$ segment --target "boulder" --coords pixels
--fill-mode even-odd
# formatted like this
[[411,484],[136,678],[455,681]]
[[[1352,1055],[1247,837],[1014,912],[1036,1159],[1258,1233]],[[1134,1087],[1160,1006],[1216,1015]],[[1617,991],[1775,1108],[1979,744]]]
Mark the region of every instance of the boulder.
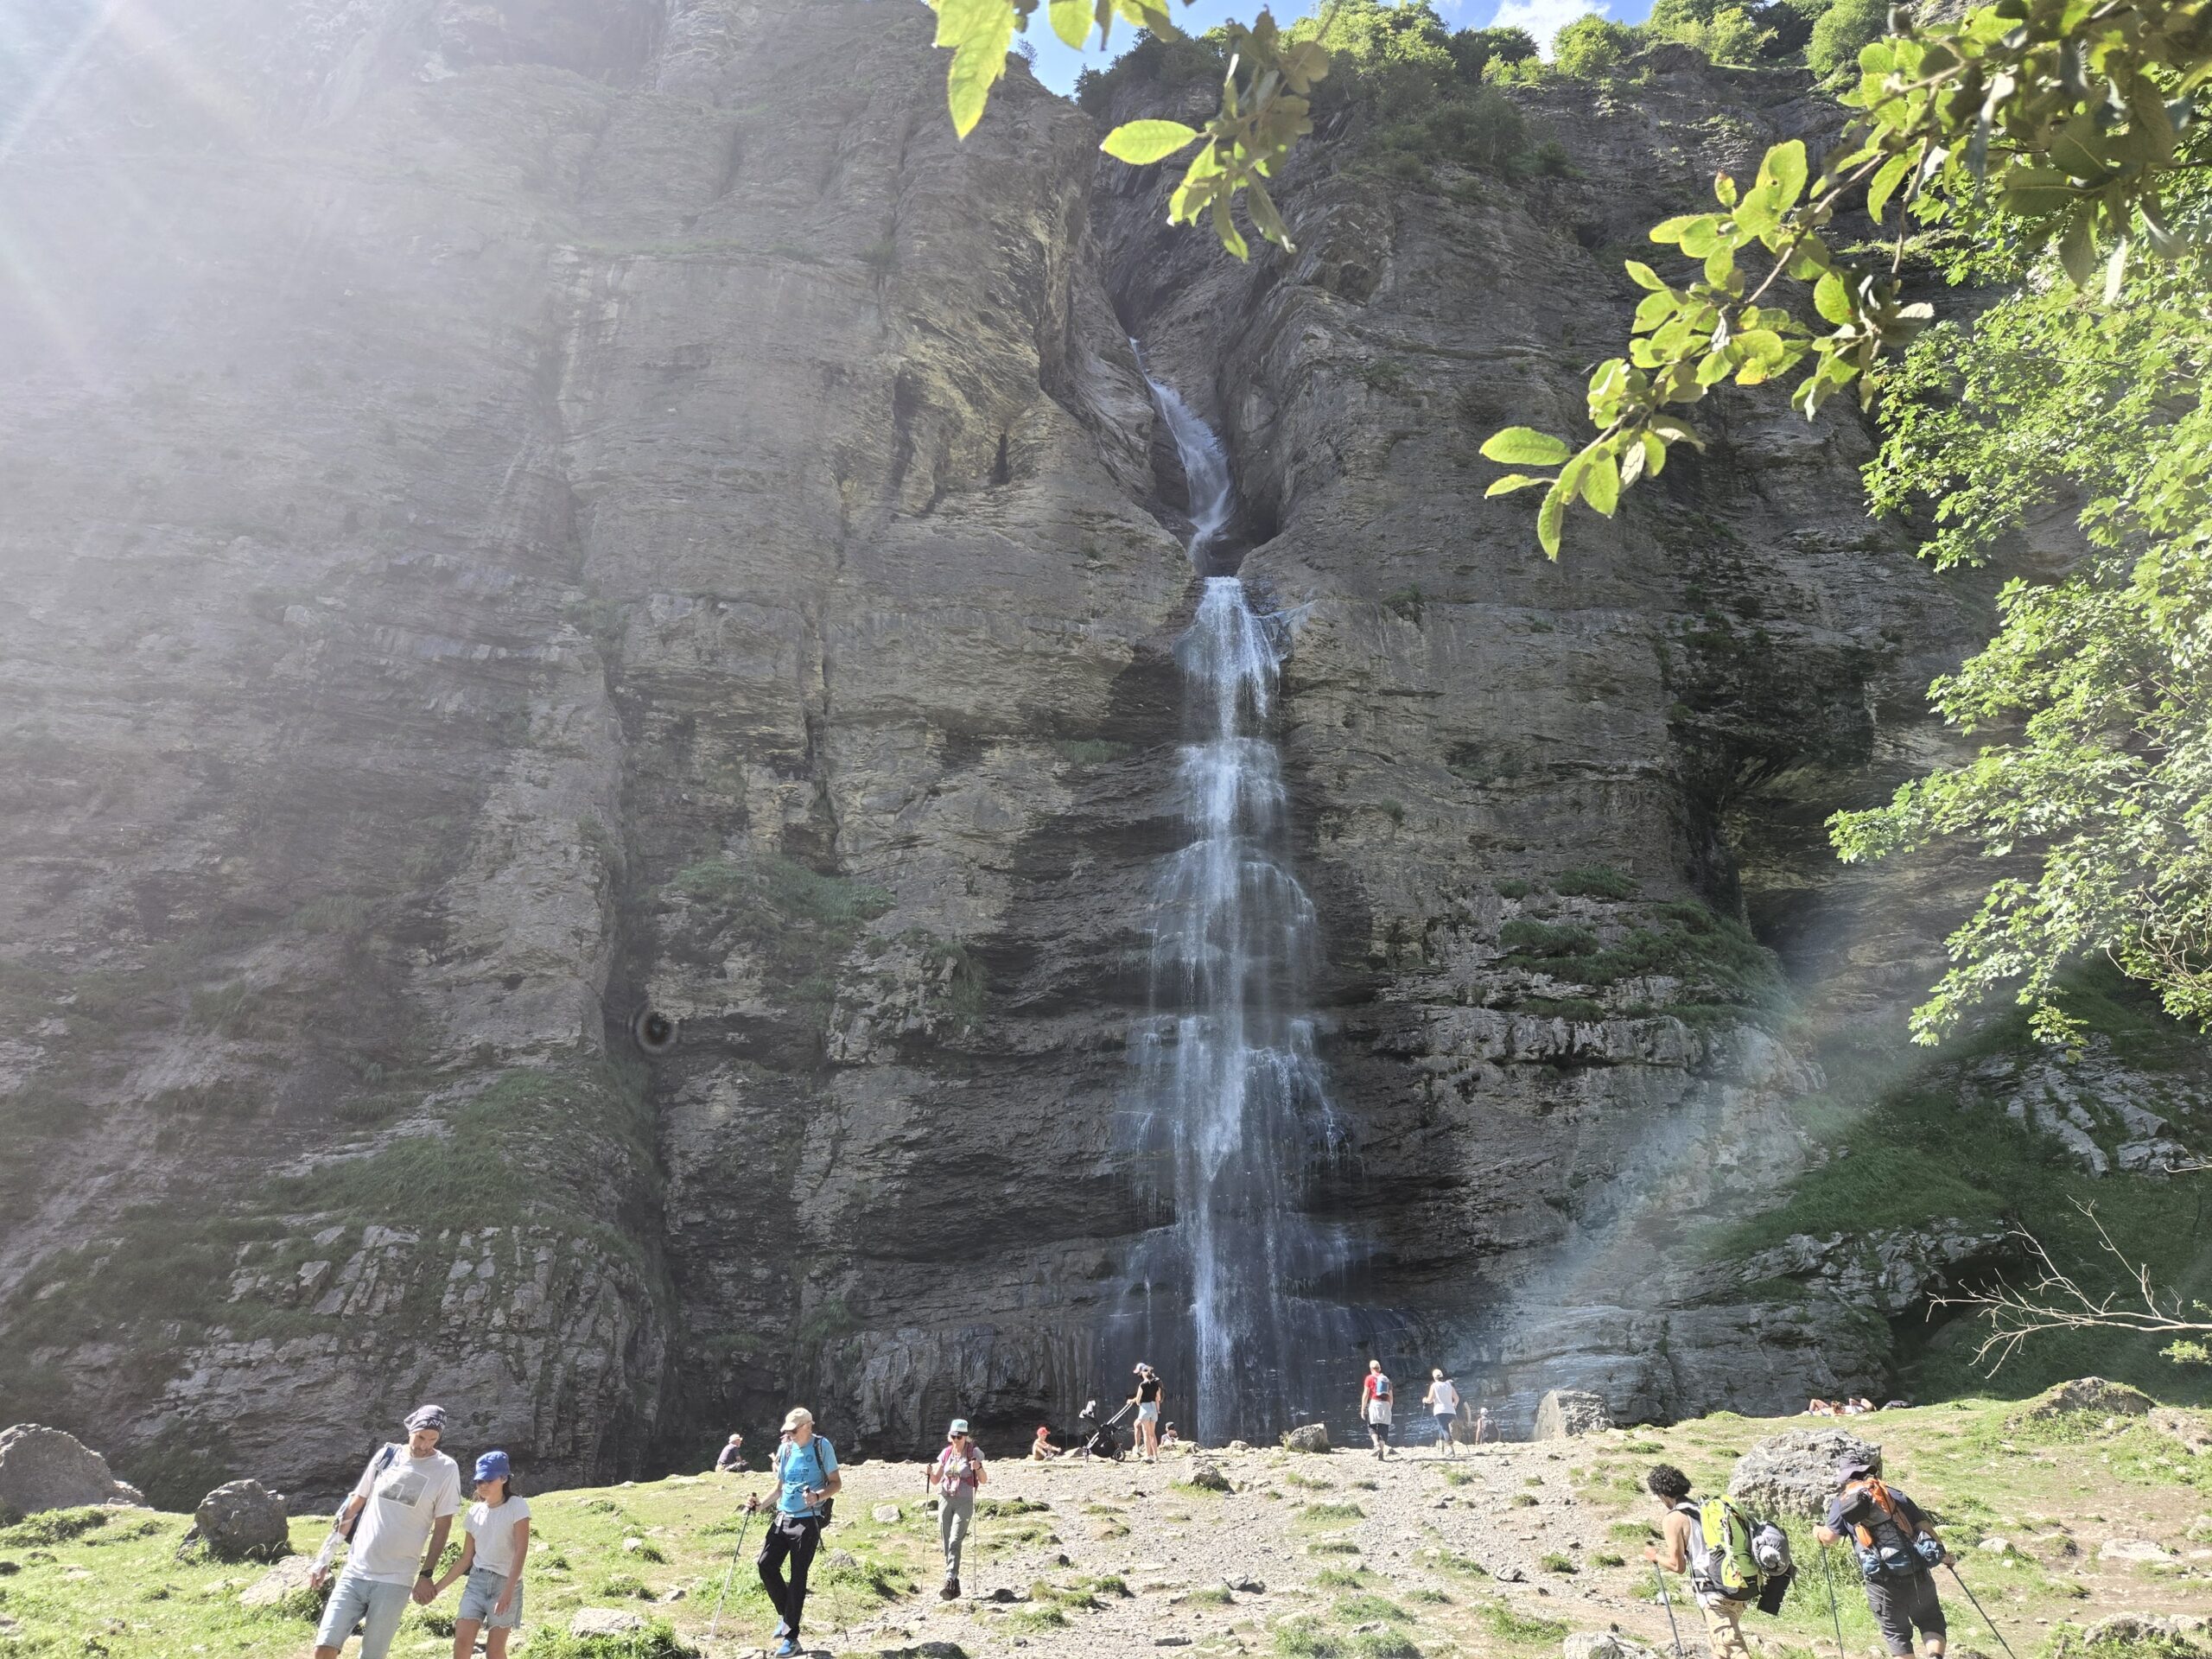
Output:
[[2155,1541],[2139,1538],[2112,1538],[2104,1541],[2098,1550],[2099,1562],[2113,1562],[2124,1564],[2165,1564],[2173,1560],[2171,1553]]
[[309,1580],[313,1567],[313,1558],[300,1554],[285,1557],[258,1580],[238,1593],[240,1605],[250,1607],[279,1606],[298,1597],[303,1602],[311,1596],[318,1605],[328,1589],[327,1580],[321,1593],[309,1590]]
[[1562,1644],[1564,1659],[1653,1659],[1651,1649],[1612,1632],[1576,1632],[1567,1637]]
[[2148,1416],[2157,1403],[2139,1389],[2096,1376],[2088,1376],[2059,1383],[2036,1398],[2018,1416],[2022,1421],[2038,1421],[2079,1414],[2107,1416]]
[[903,1518],[903,1512],[899,1506],[894,1503],[881,1503],[874,1506],[871,1512],[872,1519],[880,1524],[898,1524]]
[[1789,1431],[1757,1442],[1738,1461],[1728,1485],[1728,1496],[1753,1512],[1764,1516],[1790,1515],[1812,1517],[1824,1514],[1827,1500],[1837,1491],[1836,1466],[1848,1456],[1878,1462],[1879,1448],[1840,1426]]
[[193,1532],[213,1556],[223,1560],[257,1560],[272,1561],[289,1553],[287,1503],[283,1494],[268,1491],[257,1480],[245,1479],[227,1483],[206,1494],[195,1511]]
[[2212,1448],[2212,1427],[2202,1414],[2172,1408],[2159,1407],[2149,1413],[2149,1423],[2152,1429],[2177,1441],[2193,1455],[2201,1455]]
[[569,1634],[574,1637],[623,1637],[646,1629],[646,1621],[640,1614],[620,1610],[590,1607],[576,1609],[570,1621]]
[[2083,1645],[2090,1647],[2121,1644],[2143,1644],[2167,1648],[2202,1649],[2200,1622],[2154,1615],[2125,1612],[2108,1616],[2083,1632]]
[[1330,1443],[1325,1424],[1318,1421],[1300,1425],[1288,1431],[1282,1438],[1282,1445],[1290,1451],[1313,1453],[1325,1453],[1330,1451]]
[[1231,1481],[1212,1462],[1198,1460],[1190,1470],[1183,1484],[1194,1488],[1225,1493],[1233,1490]]
[[0,1513],[23,1516],[51,1510],[106,1504],[146,1505],[141,1492],[114,1478],[104,1457],[64,1431],[35,1424],[18,1424],[0,1432]]
[[1601,1431],[1613,1427],[1603,1396],[1587,1391],[1574,1389],[1552,1389],[1542,1396],[1535,1414],[1534,1438],[1540,1440],[1563,1439]]

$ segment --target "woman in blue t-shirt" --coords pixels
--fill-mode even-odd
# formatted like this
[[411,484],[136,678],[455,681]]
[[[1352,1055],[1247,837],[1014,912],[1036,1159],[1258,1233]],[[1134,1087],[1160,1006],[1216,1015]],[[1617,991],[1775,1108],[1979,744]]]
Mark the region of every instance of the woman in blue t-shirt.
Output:
[[[823,1510],[842,1484],[834,1447],[828,1440],[815,1433],[811,1412],[802,1407],[791,1408],[784,1421],[784,1436],[772,1456],[770,1467],[778,1484],[772,1516],[756,1563],[763,1587],[780,1617],[772,1652],[779,1659],[800,1654],[799,1630],[810,1564],[819,1543]],[[747,1499],[748,1512],[760,1508],[760,1497]],[[788,1580],[782,1569],[788,1559]]]

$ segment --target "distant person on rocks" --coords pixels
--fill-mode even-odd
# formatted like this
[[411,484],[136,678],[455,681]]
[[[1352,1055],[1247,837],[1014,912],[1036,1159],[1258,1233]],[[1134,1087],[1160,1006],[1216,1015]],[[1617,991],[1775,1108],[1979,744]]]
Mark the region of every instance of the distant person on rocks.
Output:
[[1824,1523],[1815,1528],[1815,1536],[1824,1547],[1848,1535],[1856,1548],[1867,1601],[1888,1654],[1902,1659],[1914,1654],[1914,1630],[1918,1630],[1929,1659],[1940,1659],[1946,1647],[1947,1624],[1934,1579],[1934,1571],[1952,1559],[1928,1523],[1925,1515],[1904,1491],[1880,1480],[1878,1459],[1846,1459],[1836,1469],[1839,1493],[1829,1501]]
[[1424,1395],[1422,1403],[1428,1408],[1435,1421],[1440,1455],[1452,1456],[1457,1453],[1452,1431],[1459,1412],[1460,1401],[1455,1384],[1440,1370],[1433,1370],[1431,1384]]
[[1742,1611],[1748,1603],[1732,1600],[1716,1592],[1708,1574],[1707,1548],[1700,1525],[1699,1507],[1690,1496],[1691,1484],[1681,1470],[1662,1464],[1649,1471],[1645,1484],[1664,1512],[1661,1545],[1645,1548],[1645,1556],[1664,1571],[1688,1576],[1694,1599],[1701,1611],[1714,1659],[1751,1659],[1741,1626]]
[[[756,1560],[760,1582],[779,1617],[772,1652],[779,1659],[791,1659],[800,1653],[799,1635],[809,1571],[820,1541],[823,1506],[842,1484],[833,1445],[815,1433],[812,1414],[804,1407],[794,1407],[784,1418],[784,1435],[770,1461],[777,1485],[768,1531]],[[762,1501],[757,1496],[747,1499],[747,1512],[758,1510]]]
[[1164,1425],[1161,1432],[1160,1443],[1163,1446],[1183,1444],[1176,1424],[1169,1422]]
[[1135,1435],[1137,1447],[1147,1462],[1157,1462],[1159,1446],[1159,1430],[1164,1391],[1160,1377],[1149,1363],[1140,1362],[1134,1370],[1137,1380],[1130,1402],[1137,1408]]
[[988,1479],[982,1456],[975,1446],[966,1419],[954,1419],[949,1426],[947,1441],[929,1472],[925,1485],[938,1495],[940,1538],[947,1573],[939,1596],[945,1600],[957,1599],[960,1593],[960,1575],[964,1544],[972,1529],[976,1490]]
[[733,1432],[718,1456],[715,1467],[716,1472],[738,1472],[744,1471],[745,1464],[742,1453],[743,1440],[742,1433]]
[[1064,1455],[1063,1450],[1051,1441],[1049,1426],[1039,1425],[1029,1452],[1030,1459],[1035,1461],[1049,1461]]
[[530,1540],[530,1510],[526,1500],[513,1494],[511,1462],[505,1451],[493,1450],[479,1457],[474,1468],[474,1501],[464,1518],[465,1541],[456,1563],[431,1586],[434,1599],[456,1579],[466,1579],[454,1627],[454,1659],[472,1659],[480,1627],[484,1630],[486,1659],[504,1659],[512,1632],[520,1625],[523,1609],[523,1572]]
[[[442,1408],[425,1404],[405,1419],[406,1442],[387,1444],[372,1458],[340,1513],[335,1531],[350,1536],[350,1554],[328,1599],[317,1634],[313,1659],[336,1659],[358,1621],[365,1624],[359,1659],[385,1659],[409,1600],[426,1604],[434,1598],[436,1569],[460,1503],[460,1476],[454,1461],[436,1449],[447,1421]],[[318,1589],[327,1573],[319,1560],[309,1581]]]
[[1363,1381],[1360,1399],[1360,1413],[1369,1429],[1374,1452],[1378,1460],[1389,1457],[1393,1397],[1390,1380],[1383,1371],[1380,1359],[1370,1360],[1367,1375]]
[[1493,1438],[1494,1427],[1486,1407],[1478,1408],[1472,1427],[1473,1442],[1478,1448]]

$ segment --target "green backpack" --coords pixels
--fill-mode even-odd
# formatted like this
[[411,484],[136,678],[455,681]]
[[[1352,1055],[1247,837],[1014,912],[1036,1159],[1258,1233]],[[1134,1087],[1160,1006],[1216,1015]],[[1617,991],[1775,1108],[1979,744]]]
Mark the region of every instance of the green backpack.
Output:
[[1681,1503],[1677,1510],[1692,1518],[1692,1576],[1694,1586],[1729,1601],[1747,1601],[1758,1598],[1766,1576],[1753,1548],[1754,1525],[1744,1511],[1725,1497],[1713,1497],[1699,1504]]

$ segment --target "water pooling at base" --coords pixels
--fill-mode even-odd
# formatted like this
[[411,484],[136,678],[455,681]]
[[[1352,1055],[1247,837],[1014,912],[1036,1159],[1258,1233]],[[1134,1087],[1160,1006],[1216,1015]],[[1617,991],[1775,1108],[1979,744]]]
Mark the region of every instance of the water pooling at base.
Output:
[[[1343,1277],[1353,1254],[1345,1237],[1315,1223],[1304,1208],[1313,1173],[1340,1152],[1344,1138],[1315,1051],[1311,990],[1317,935],[1314,905],[1290,868],[1285,846],[1287,800],[1278,747],[1268,732],[1287,636],[1279,620],[1255,612],[1238,576],[1205,575],[1195,617],[1176,648],[1184,678],[1185,738],[1178,753],[1177,802],[1189,839],[1163,861],[1153,889],[1148,1014],[1132,1034],[1133,1081],[1122,1122],[1140,1185],[1167,1219],[1143,1238],[1130,1265],[1132,1310],[1114,1335],[1165,1372],[1173,1417],[1205,1443],[1271,1435],[1357,1385],[1340,1382],[1365,1322],[1326,1292]],[[1150,384],[1191,484],[1191,556],[1201,573],[1233,512],[1233,486],[1223,446],[1170,388]]]

